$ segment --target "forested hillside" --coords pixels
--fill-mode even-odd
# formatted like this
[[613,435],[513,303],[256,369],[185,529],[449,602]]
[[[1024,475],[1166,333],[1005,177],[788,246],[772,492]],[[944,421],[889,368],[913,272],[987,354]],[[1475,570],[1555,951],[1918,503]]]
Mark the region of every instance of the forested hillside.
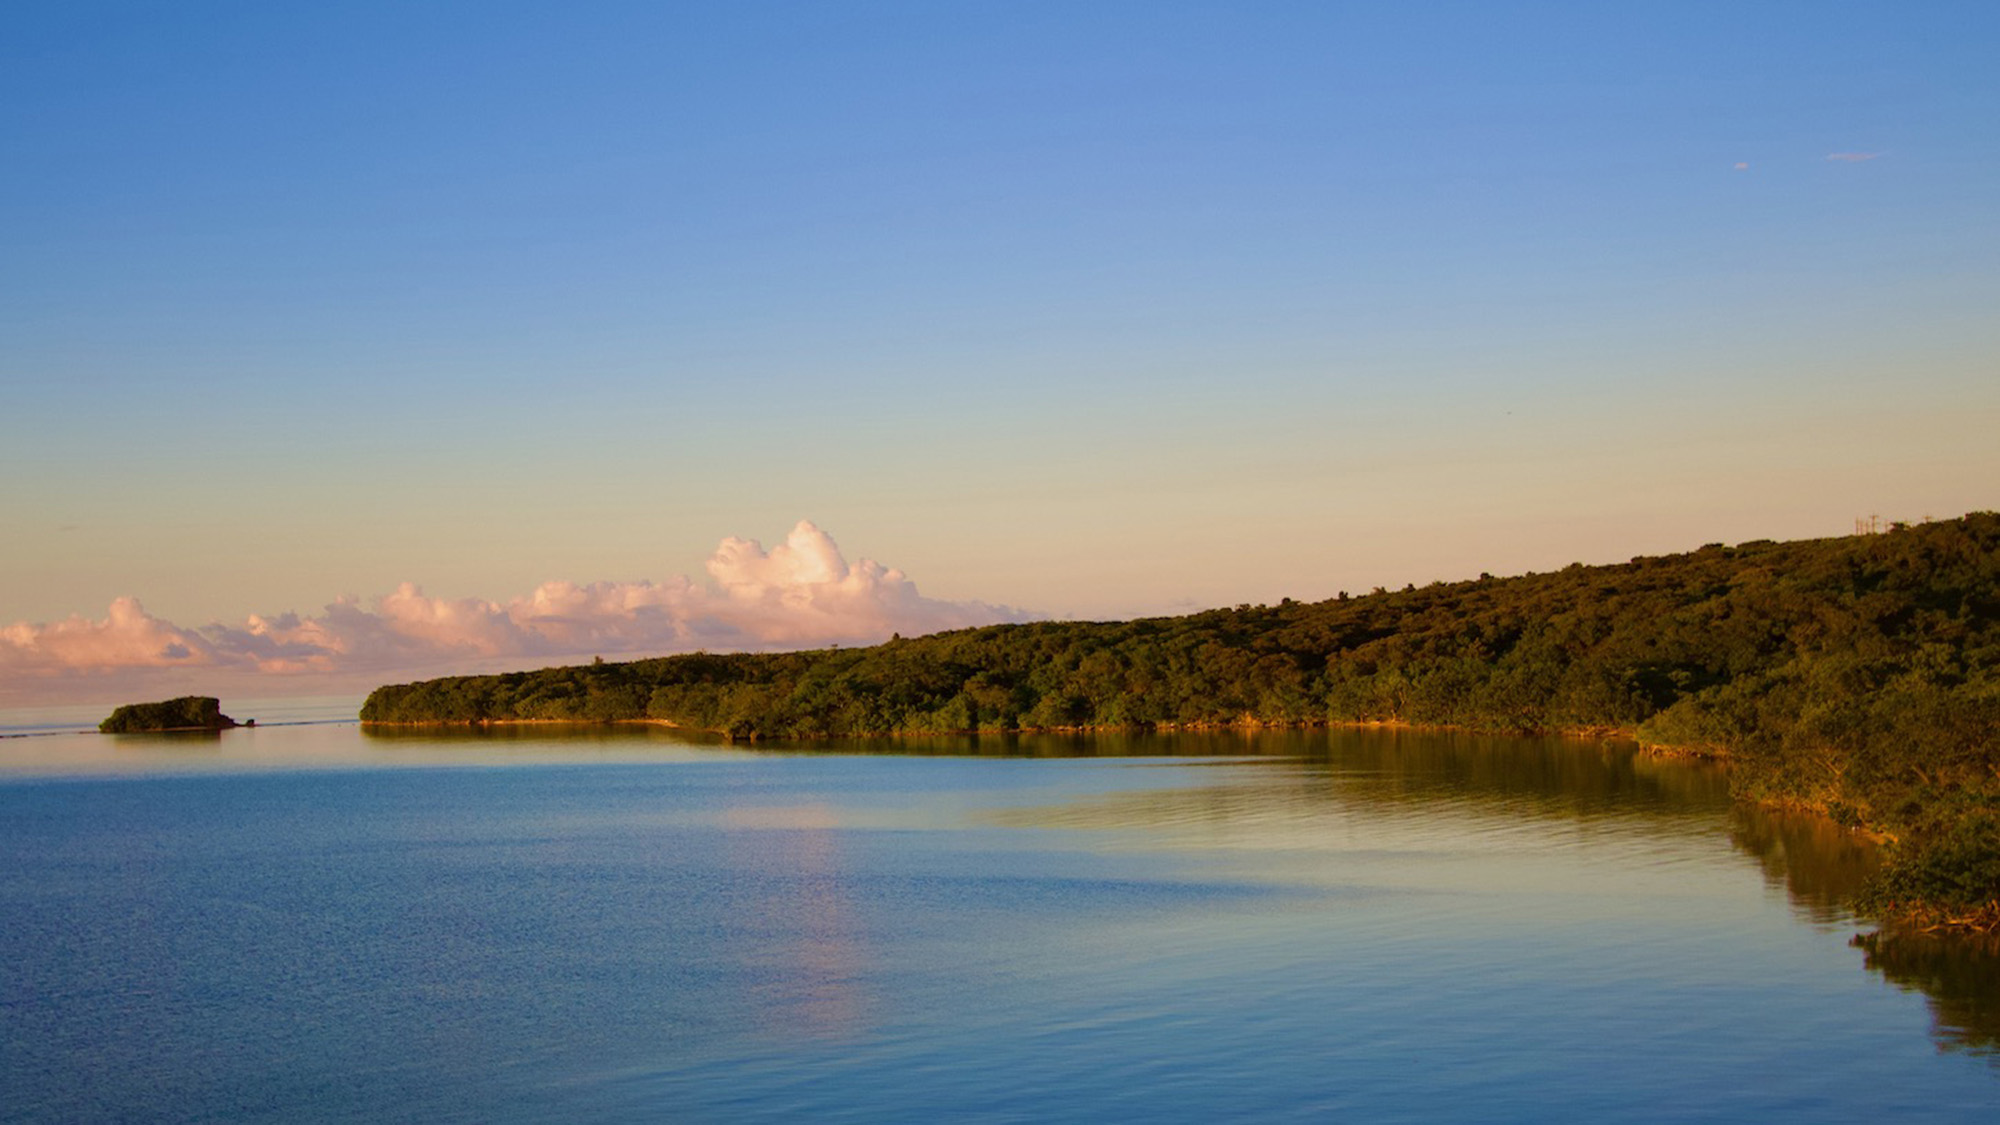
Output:
[[1548,573],[1430,585],[1312,603],[1287,602],[1120,623],[1059,622],[980,628],[858,648],[775,654],[701,654],[381,687],[366,701],[361,718],[373,722],[657,719],[746,739],[1008,729],[1384,721],[1521,732],[1588,729],[1627,732],[1654,746],[1727,755],[1744,796],[1800,803],[1901,839],[1900,861],[1877,889],[1881,909],[1921,902],[2000,915],[2000,585],[2000,514],[1985,512],[1863,536],[1781,543],[1763,541]]

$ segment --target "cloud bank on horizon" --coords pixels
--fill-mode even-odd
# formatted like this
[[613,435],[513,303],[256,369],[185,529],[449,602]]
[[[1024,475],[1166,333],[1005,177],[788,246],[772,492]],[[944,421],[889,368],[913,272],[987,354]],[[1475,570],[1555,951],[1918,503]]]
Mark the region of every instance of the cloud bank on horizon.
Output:
[[705,565],[712,585],[681,575],[659,582],[548,582],[504,604],[479,598],[432,597],[410,582],[368,602],[341,597],[318,616],[252,615],[241,625],[181,626],[149,614],[135,597],[118,597],[101,620],[78,616],[48,624],[18,622],[0,630],[0,699],[21,703],[72,697],[85,688],[133,688],[184,681],[186,672],[228,677],[239,686],[245,677],[323,677],[340,682],[364,674],[448,674],[453,670],[487,669],[497,660],[617,655],[654,655],[698,650],[753,650],[880,642],[897,631],[911,635],[1029,618],[1011,607],[925,598],[905,573],[865,558],[850,566],[829,534],[802,520],[781,544],[767,551],[758,541],[726,537]]

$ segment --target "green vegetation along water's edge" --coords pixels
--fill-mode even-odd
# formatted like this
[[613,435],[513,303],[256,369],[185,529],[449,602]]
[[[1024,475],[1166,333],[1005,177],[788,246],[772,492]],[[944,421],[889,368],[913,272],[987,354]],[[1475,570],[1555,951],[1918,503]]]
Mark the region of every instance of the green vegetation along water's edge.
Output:
[[124,705],[115,709],[111,715],[99,724],[99,731],[106,733],[132,733],[194,730],[217,731],[239,726],[233,719],[221,713],[219,701],[216,697],[187,696],[163,701]]
[[1504,732],[1591,731],[1629,734],[1653,749],[1727,757],[1739,797],[1812,809],[1891,841],[1890,863],[1862,896],[1862,910],[1912,926],[2000,929],[2000,512],[1981,512],[1870,535],[1789,542],[1760,541],[1539,574],[1435,584],[1312,603],[1287,602],[1125,622],[1049,622],[962,630],[861,648],[766,654],[698,654],[379,687],[361,709],[364,723],[657,720],[745,739],[857,736],[925,732],[1390,722]]

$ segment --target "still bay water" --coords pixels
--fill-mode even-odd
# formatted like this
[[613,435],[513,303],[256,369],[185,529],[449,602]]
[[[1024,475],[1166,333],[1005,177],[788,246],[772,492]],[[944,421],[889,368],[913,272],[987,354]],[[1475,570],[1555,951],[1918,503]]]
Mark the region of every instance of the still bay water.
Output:
[[1843,902],[1873,861],[1865,845],[1818,821],[1772,817],[1733,806],[1721,771],[1594,742],[1384,731],[912,740],[743,750],[648,728],[513,727],[490,732],[370,732],[299,707],[281,724],[205,737],[56,734],[0,740],[0,1120],[318,1121],[1175,1120],[1979,1120],[2000,1113],[1996,963],[1957,945],[1863,951]]

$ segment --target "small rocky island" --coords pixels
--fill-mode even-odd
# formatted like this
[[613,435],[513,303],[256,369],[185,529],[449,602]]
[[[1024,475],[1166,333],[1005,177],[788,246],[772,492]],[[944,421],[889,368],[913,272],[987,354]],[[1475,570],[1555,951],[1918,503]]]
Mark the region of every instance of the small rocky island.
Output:
[[240,724],[220,711],[219,700],[214,697],[188,696],[169,700],[120,706],[98,726],[102,733],[130,733],[199,730],[214,731],[235,728]]

